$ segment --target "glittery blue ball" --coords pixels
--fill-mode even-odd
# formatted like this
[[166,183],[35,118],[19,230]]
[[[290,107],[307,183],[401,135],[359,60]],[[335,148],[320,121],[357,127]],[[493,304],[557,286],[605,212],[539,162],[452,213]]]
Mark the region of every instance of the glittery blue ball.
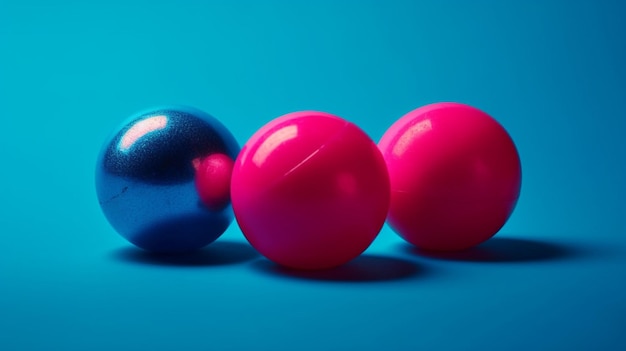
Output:
[[164,253],[178,253],[192,251],[203,247],[214,241],[226,230],[233,220],[232,209],[229,202],[218,208],[208,206],[201,199],[196,187],[196,172],[198,160],[217,154],[225,155],[234,161],[240,149],[232,134],[216,119],[204,112],[190,107],[170,106],[143,111],[131,117],[118,128],[105,142],[98,157],[96,169],[96,189],[99,202],[105,216],[114,229],[131,243],[146,250]]

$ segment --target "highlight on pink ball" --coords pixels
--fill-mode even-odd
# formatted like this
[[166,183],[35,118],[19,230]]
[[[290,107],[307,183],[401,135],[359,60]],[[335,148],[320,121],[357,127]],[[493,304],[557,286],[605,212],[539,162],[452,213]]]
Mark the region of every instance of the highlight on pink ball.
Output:
[[203,158],[193,160],[196,175],[195,180],[196,189],[200,198],[204,205],[211,209],[221,209],[230,203],[230,195],[231,175],[234,162],[229,156],[220,153],[216,153]]
[[451,251],[467,249],[488,240],[502,228],[512,213],[519,197],[521,185],[521,163],[516,147],[506,130],[493,118],[479,109],[459,103],[435,103],[411,111],[396,122],[386,131],[379,143],[388,168],[391,186],[391,200],[387,223],[405,240],[423,250]]
[[243,147],[235,163],[232,174],[231,197],[235,217],[244,235],[253,247],[271,261],[290,268],[311,270],[335,267],[354,259],[368,248],[384,225],[388,209],[390,196],[389,179],[384,160],[374,141],[355,125],[339,117],[324,112],[304,111],[287,114],[272,121],[255,133]]

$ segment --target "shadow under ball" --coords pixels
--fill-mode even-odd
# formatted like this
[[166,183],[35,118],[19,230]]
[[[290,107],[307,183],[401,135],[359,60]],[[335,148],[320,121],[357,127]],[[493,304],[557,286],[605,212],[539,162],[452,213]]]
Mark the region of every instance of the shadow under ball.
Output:
[[305,111],[287,114],[270,122],[257,131],[243,147],[233,169],[231,191],[234,213],[242,232],[254,248],[271,261],[290,268],[311,270],[335,267],[354,259],[367,249],[384,225],[389,203],[389,179],[384,161],[375,143],[357,126],[336,116],[317,111]]
[[216,119],[204,112],[190,107],[178,106],[166,106],[148,110],[135,114],[118,127],[105,142],[98,157],[95,176],[97,196],[104,215],[115,230],[130,242],[145,250],[162,253],[180,253],[197,250],[216,240],[228,227],[234,218],[230,204],[230,178],[233,162],[239,151],[239,146],[230,132]]
[[521,184],[521,164],[517,150],[509,134],[497,121],[481,110],[460,103],[436,103],[419,108],[403,116],[386,131],[379,144],[389,170],[391,186],[391,200],[388,223],[400,236],[420,249],[442,251],[453,251],[466,249],[486,241],[500,230],[512,213],[519,197]]

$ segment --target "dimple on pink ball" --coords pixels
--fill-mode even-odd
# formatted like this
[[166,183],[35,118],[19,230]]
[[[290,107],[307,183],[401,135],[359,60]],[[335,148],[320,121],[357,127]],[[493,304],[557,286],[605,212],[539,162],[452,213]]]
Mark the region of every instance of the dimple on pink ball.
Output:
[[391,201],[387,222],[400,236],[420,249],[442,251],[463,250],[484,242],[496,234],[508,220],[518,200],[521,186],[521,167],[519,155],[513,141],[507,132],[497,121],[479,109],[459,103],[435,103],[411,111],[396,122],[386,131],[379,144],[389,171],[391,187]]
[[297,269],[325,269],[341,265],[355,258],[368,248],[384,225],[388,209],[390,196],[389,179],[384,160],[376,144],[357,126],[329,113],[310,111],[288,113],[272,121],[256,132],[245,145],[235,162],[231,180],[231,196],[234,213],[241,230],[252,246],[268,259],[281,265]]

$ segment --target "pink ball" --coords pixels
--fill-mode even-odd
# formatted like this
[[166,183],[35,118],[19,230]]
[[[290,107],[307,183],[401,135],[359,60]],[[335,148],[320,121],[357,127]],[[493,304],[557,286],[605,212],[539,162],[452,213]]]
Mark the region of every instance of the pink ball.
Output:
[[457,103],[436,103],[419,108],[405,115],[388,129],[379,143],[389,171],[391,186],[391,200],[388,223],[400,236],[420,249],[446,251],[463,250],[484,242],[497,233],[507,221],[518,200],[521,184],[521,164],[515,145],[505,129],[489,115],[473,107]]
[[341,265],[355,258],[368,248],[384,225],[388,209],[390,195],[388,174],[384,160],[375,143],[357,126],[336,116],[322,112],[307,111],[287,114],[272,121],[256,132],[244,146],[234,165],[231,182],[231,198],[236,219],[243,233],[253,247],[270,260],[281,265],[297,269],[324,269]]

